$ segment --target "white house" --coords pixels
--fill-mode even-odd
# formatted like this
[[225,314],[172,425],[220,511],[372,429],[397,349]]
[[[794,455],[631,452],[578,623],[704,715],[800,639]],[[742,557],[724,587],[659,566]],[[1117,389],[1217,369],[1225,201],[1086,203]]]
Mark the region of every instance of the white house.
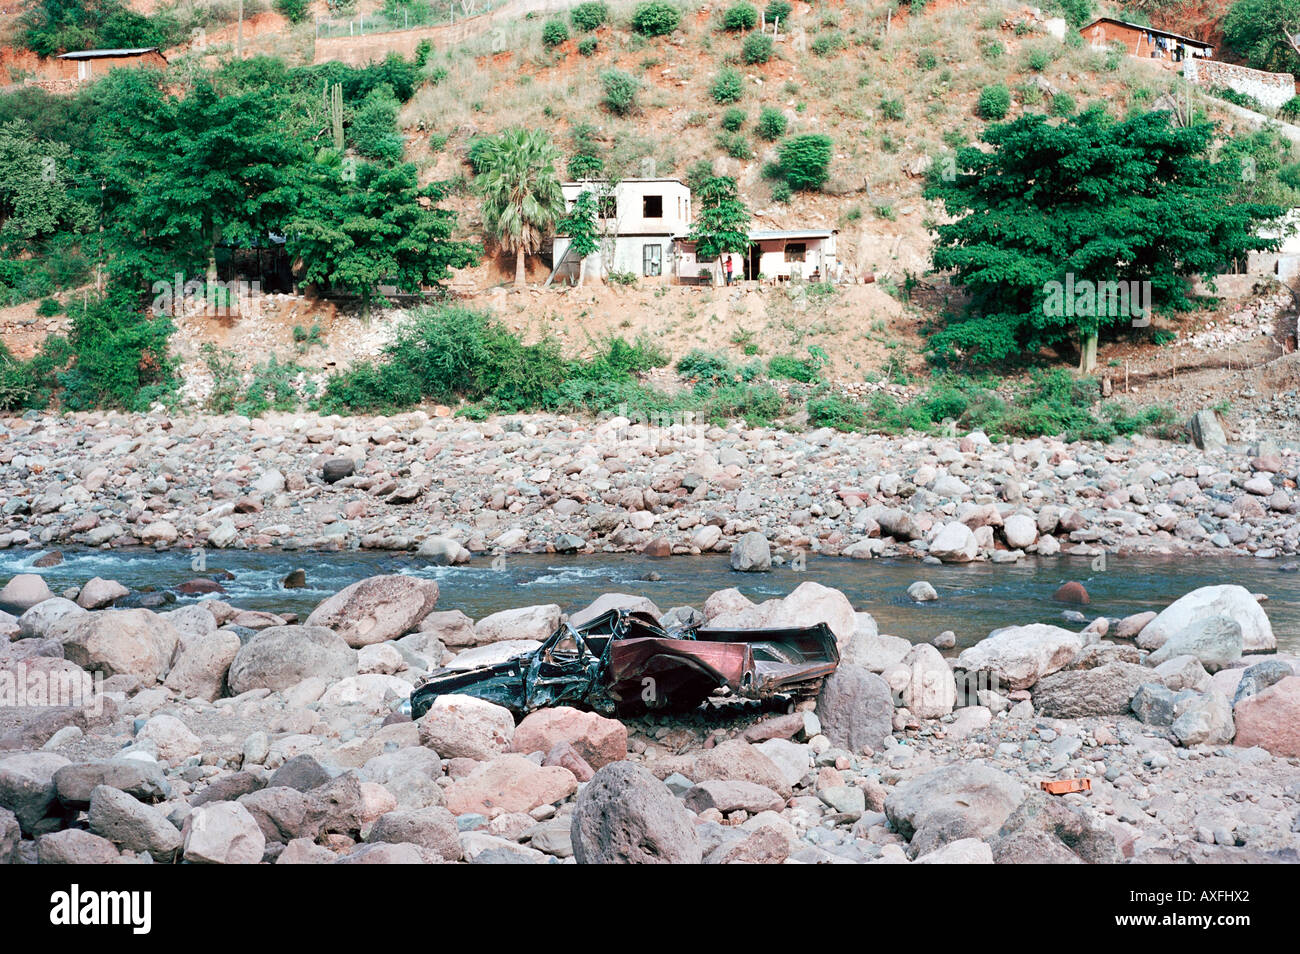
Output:
[[1248,253],[1246,272],[1253,275],[1270,275],[1285,283],[1289,283],[1300,274],[1300,208],[1292,208],[1282,217],[1279,228],[1261,230],[1259,234],[1265,238],[1280,238],[1281,242],[1275,251],[1257,251]]
[[[584,191],[595,192],[600,200],[600,215],[601,249],[587,258],[585,274],[592,276],[613,273],[631,273],[639,277],[654,277],[666,274],[674,236],[688,232],[692,214],[690,189],[678,179],[637,178],[618,181],[611,189],[606,182],[568,182],[561,185],[568,210]],[[578,258],[570,252],[568,236],[556,236],[553,247],[553,279],[576,279],[579,269]]]
[[[837,229],[804,229],[800,230],[753,230],[748,233],[751,244],[747,254],[733,256],[733,279],[777,281],[797,280],[826,281],[835,278]],[[712,276],[716,281],[719,269],[716,260],[702,261],[697,259],[695,245],[683,235],[676,242],[673,274],[681,281],[691,282]]]

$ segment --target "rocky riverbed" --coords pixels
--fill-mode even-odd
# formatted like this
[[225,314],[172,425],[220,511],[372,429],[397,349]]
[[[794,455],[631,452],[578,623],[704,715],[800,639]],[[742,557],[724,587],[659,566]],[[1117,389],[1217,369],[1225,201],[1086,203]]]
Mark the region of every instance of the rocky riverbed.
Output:
[[172,418],[152,415],[77,414],[0,419],[0,548],[65,545],[234,548],[362,548],[414,551],[434,562],[463,562],[476,554],[635,551],[654,556],[723,552],[753,571],[809,553],[864,558],[913,555],[946,562],[1015,561],[1026,554],[1209,553],[1288,557],[1300,551],[1296,451],[1263,440],[1229,447],[1212,412],[1202,412],[1195,433],[1204,447],[1138,438],[1106,445],[1041,439],[994,444],[979,432],[949,438],[884,436],[660,422],[652,426],[619,418],[596,421],[536,415],[477,422],[416,412],[388,418]]
[[[1264,607],[1242,586],[1204,586],[1156,613],[1086,619],[1070,628],[1040,623],[1002,628],[956,655],[886,634],[836,590],[806,581],[785,597],[754,604],[733,588],[713,593],[701,606],[661,608],[642,598],[609,593],[574,618],[613,605],[680,619],[697,613],[718,626],[755,627],[825,622],[836,636],[842,662],[816,696],[783,713],[723,712],[617,719],[569,708],[539,710],[518,721],[500,706],[463,696],[443,696],[416,722],[402,705],[416,680],[438,666],[466,668],[535,647],[564,617],[556,604],[521,606],[475,620],[441,608],[438,583],[400,574],[365,579],[326,599],[300,623],[212,599],[164,612],[113,608],[127,588],[98,578],[54,597],[27,576],[9,582],[6,597],[31,604],[0,620],[0,860],[21,863],[747,862],[882,863],[1297,861],[1300,831],[1300,658],[1280,652]],[[1047,795],[1041,782],[1087,781],[1084,792]],[[88,681],[97,691],[77,701],[58,694]]]

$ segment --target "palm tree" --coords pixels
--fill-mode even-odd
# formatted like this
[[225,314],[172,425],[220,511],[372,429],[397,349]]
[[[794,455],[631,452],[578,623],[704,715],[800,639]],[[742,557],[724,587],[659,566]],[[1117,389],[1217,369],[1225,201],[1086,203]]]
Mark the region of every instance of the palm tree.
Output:
[[484,149],[475,183],[476,191],[482,196],[484,225],[506,251],[513,251],[516,256],[515,286],[522,287],[525,283],[525,257],[540,251],[545,236],[566,209],[556,169],[560,154],[544,131],[515,129],[502,132]]

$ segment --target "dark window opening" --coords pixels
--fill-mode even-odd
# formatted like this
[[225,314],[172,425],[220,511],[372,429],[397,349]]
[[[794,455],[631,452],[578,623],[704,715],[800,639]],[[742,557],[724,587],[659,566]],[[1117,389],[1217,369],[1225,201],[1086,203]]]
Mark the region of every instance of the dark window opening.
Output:
[[608,220],[617,218],[617,206],[616,197],[612,196],[602,196],[599,200],[599,217]]
[[785,262],[804,262],[806,253],[806,243],[788,243],[785,247]]
[[658,195],[648,195],[643,197],[643,218],[663,218],[663,197]]

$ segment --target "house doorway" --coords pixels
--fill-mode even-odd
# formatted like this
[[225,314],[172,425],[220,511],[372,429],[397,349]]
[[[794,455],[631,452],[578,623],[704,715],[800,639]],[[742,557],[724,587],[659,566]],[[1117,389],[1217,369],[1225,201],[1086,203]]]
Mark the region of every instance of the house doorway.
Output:
[[757,243],[751,243],[746,257],[745,272],[745,279],[751,281],[755,281],[759,279],[760,273],[761,249]]

